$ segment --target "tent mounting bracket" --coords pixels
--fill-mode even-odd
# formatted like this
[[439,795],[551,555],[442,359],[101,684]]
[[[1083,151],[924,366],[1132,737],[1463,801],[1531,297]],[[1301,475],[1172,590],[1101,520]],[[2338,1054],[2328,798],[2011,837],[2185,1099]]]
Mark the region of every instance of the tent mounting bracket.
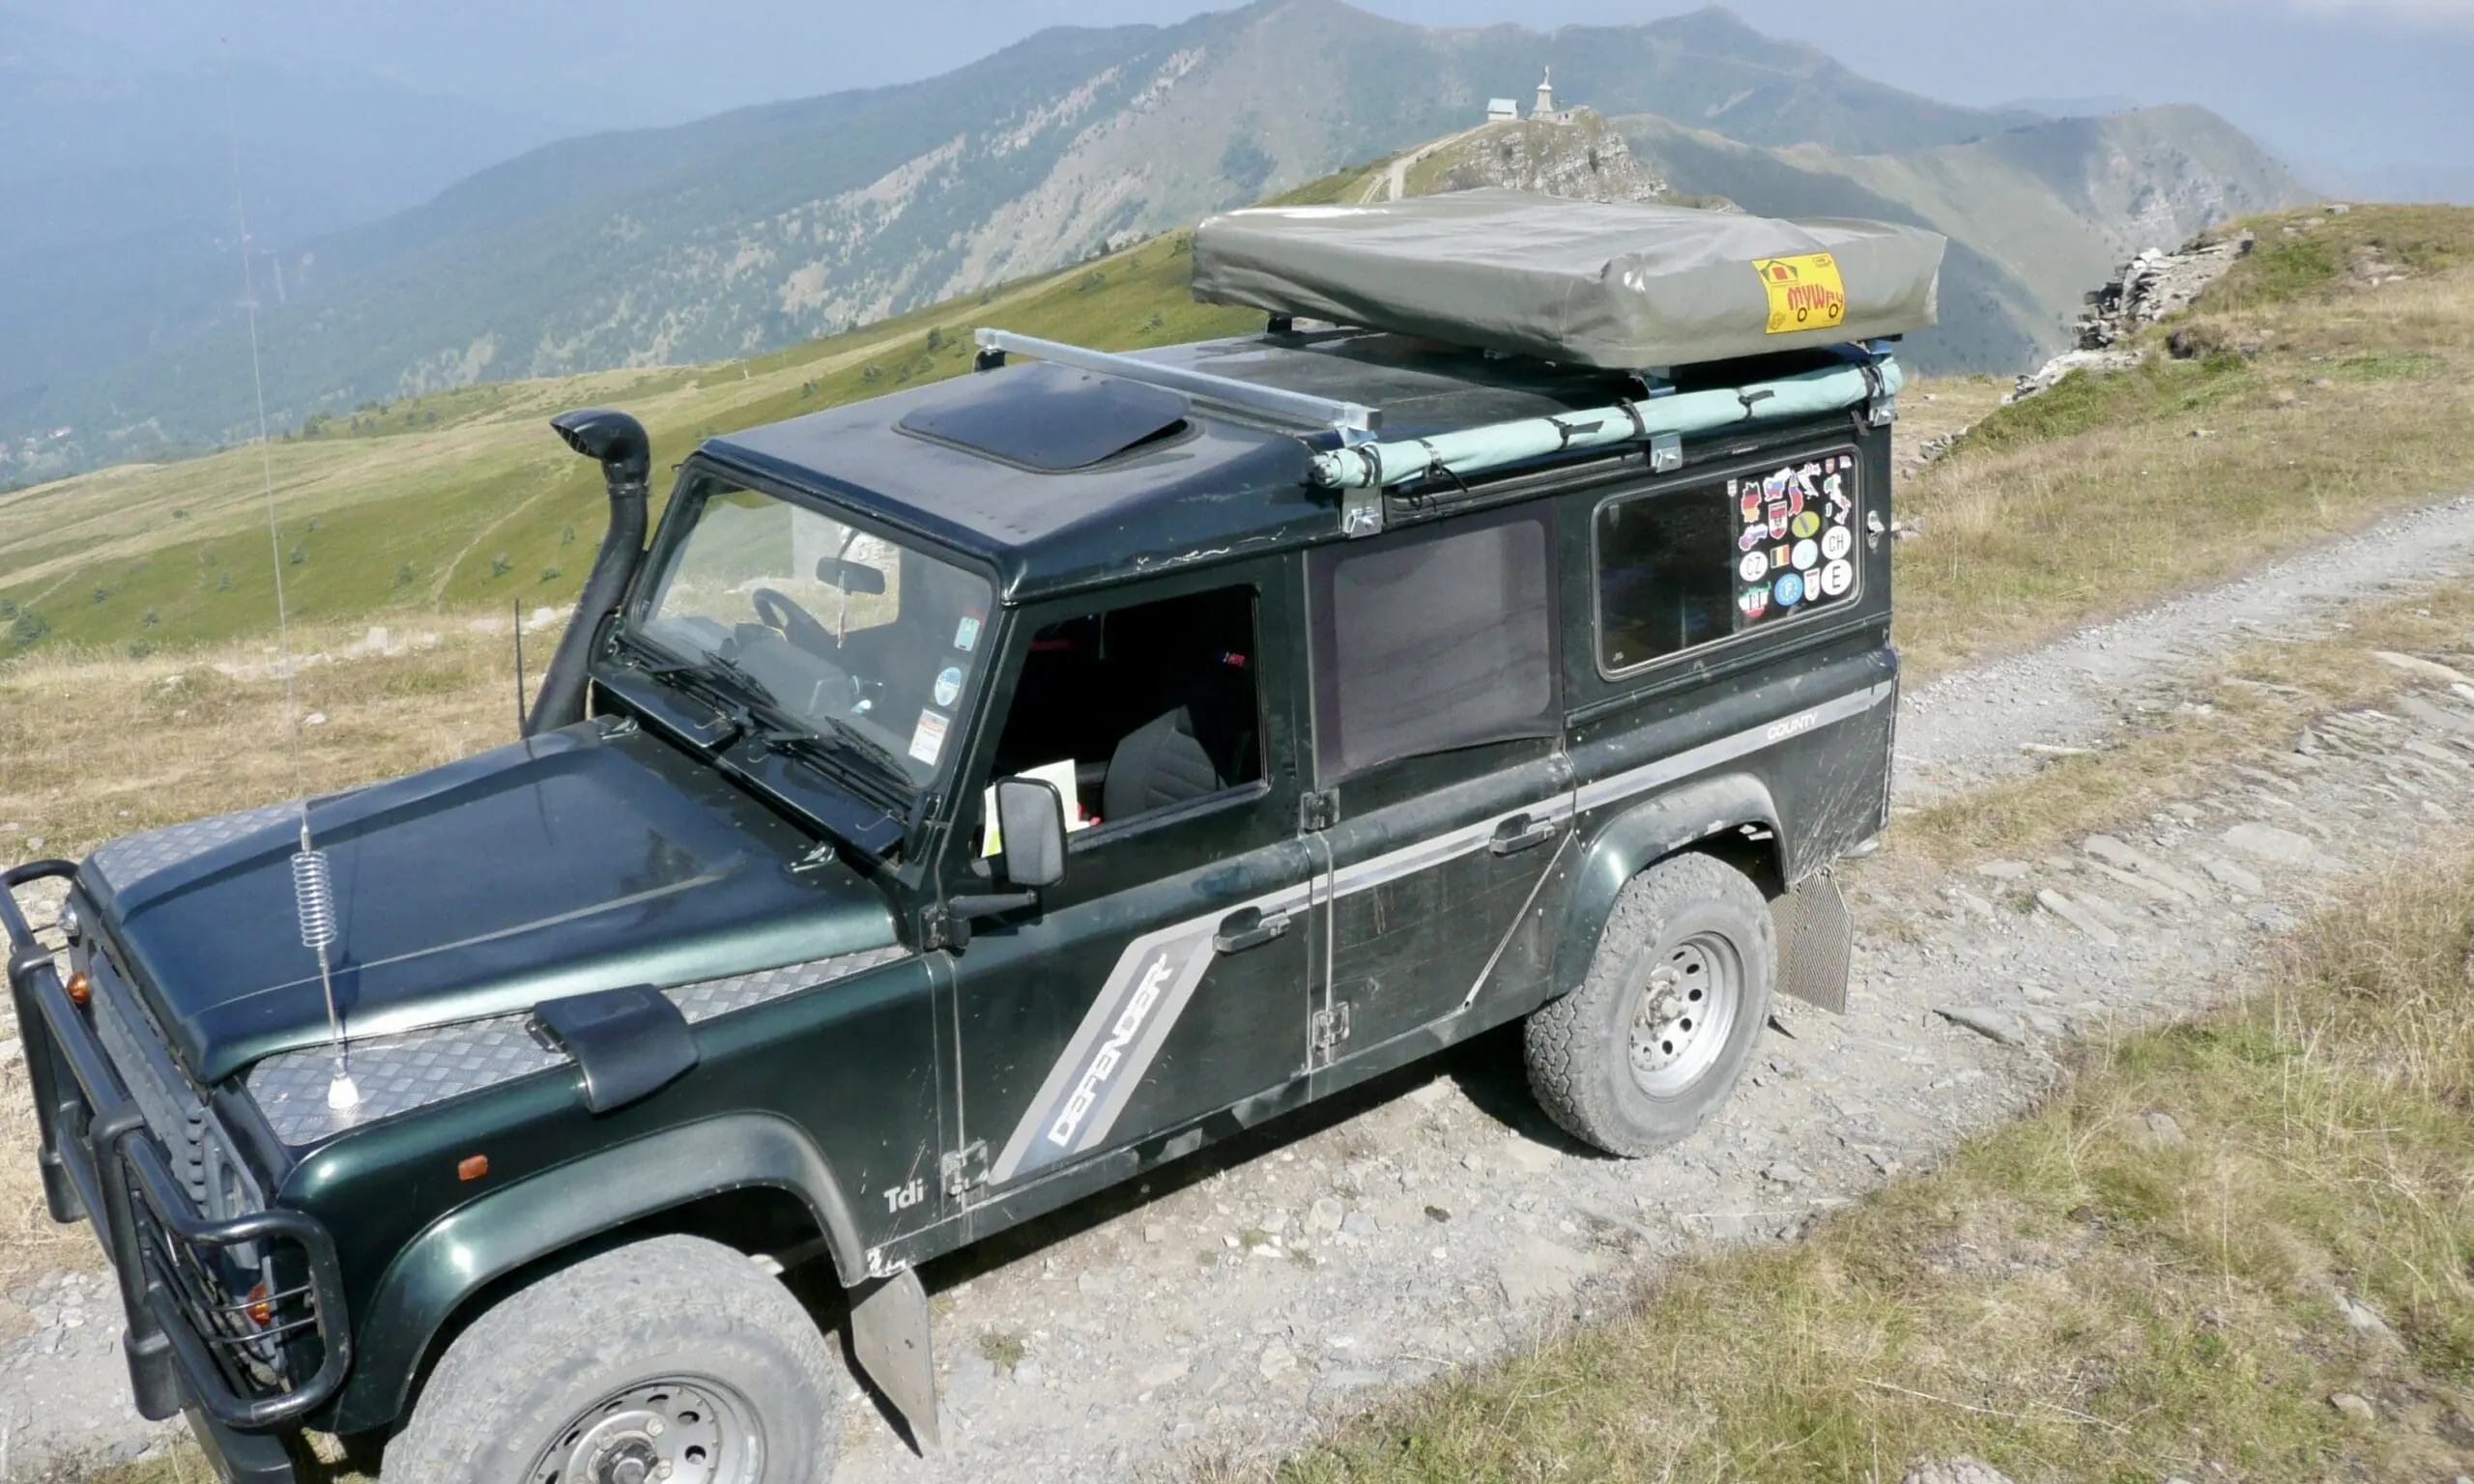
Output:
[[1328,428],[1339,434],[1343,447],[1372,441],[1382,426],[1381,409],[1303,393],[1156,361],[1135,355],[1105,352],[983,327],[974,332],[980,365],[1001,365],[1006,355],[1017,355],[1181,392],[1194,398],[1278,420]]

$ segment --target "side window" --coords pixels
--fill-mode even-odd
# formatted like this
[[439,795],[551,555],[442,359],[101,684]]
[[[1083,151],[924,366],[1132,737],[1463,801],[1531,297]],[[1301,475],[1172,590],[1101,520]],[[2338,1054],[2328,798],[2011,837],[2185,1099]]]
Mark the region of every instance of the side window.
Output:
[[1263,777],[1256,591],[1250,585],[1227,587],[1053,621],[1034,633],[999,740],[992,776],[1031,775],[1055,784],[1068,802],[1069,829],[1121,824],[1255,783]]
[[1327,783],[1400,757],[1521,737],[1554,734],[1559,728],[1546,507],[1533,506],[1496,515],[1466,518],[1403,537],[1320,549],[1309,561],[1315,648],[1315,728],[1319,777]]
[[1597,511],[1593,535],[1600,670],[1612,675],[1697,646],[1853,600],[1858,585],[1854,554],[1859,501],[1854,454],[1839,452],[1778,468],[1607,500]]

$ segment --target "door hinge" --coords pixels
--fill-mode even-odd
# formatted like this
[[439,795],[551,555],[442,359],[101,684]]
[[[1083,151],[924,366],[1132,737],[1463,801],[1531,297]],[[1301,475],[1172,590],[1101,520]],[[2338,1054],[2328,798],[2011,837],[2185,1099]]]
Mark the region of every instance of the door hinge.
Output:
[[974,1141],[962,1149],[944,1154],[939,1157],[939,1172],[943,1189],[948,1196],[959,1196],[988,1180],[988,1145],[984,1139]]
[[1338,822],[1338,802],[1336,793],[1329,791],[1309,791],[1302,794],[1300,800],[1300,827],[1302,831],[1312,832],[1328,829]]
[[1350,1005],[1346,1002],[1339,1002],[1328,1010],[1316,1012],[1311,1018],[1310,1034],[1312,1064],[1317,1067],[1326,1066],[1336,1059],[1338,1047],[1350,1036]]
[[919,936],[920,951],[926,953],[940,950],[958,950],[967,945],[969,934],[969,921],[953,913],[944,902],[931,902],[921,910]]

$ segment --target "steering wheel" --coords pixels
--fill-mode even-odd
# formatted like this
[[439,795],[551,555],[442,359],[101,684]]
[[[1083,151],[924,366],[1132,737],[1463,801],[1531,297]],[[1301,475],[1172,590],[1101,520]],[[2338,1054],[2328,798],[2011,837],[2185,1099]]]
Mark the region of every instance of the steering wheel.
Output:
[[797,603],[775,589],[761,586],[752,592],[751,601],[758,617],[768,626],[781,632],[795,645],[820,657],[837,655],[840,647],[830,631]]

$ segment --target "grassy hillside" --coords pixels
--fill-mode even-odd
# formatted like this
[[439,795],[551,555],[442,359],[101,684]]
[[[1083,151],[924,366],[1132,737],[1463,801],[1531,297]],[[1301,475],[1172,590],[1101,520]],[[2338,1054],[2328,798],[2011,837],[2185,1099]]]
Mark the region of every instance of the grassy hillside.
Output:
[[2260,247],[2184,313],[2140,336],[2141,368],[2109,377],[2075,373],[2047,393],[1986,416],[1902,494],[1902,512],[1922,533],[1901,546],[1901,622],[1909,633],[1935,635],[1942,664],[2002,651],[2050,634],[2057,612],[2114,612],[2144,595],[2214,581],[2401,506],[2474,488],[2462,429],[2474,418],[2474,210],[2373,207],[2336,216],[2315,210],[2252,218]]
[[[678,461],[702,439],[967,370],[972,328],[988,324],[1115,350],[1182,341],[1253,328],[1260,316],[1195,304],[1187,291],[1190,237],[1180,233],[1031,283],[971,297],[775,355],[717,365],[480,385],[365,408],[272,446],[286,590],[294,612],[313,621],[479,606],[565,606],[581,588],[606,512],[598,470],[569,453],[543,423],[559,410],[599,403],[622,407],[646,420],[660,467]],[[135,646],[216,640],[272,623],[273,568],[257,450],[240,448],[176,464],[116,468],[0,497],[0,653],[40,642]]]
[[[1970,1451],[2027,1478],[2447,1478],[2463,1467],[2474,1323],[2465,1261],[2474,1002],[2464,990],[2474,856],[2448,853],[2332,908],[2241,1007],[2095,1048],[2044,1108],[1833,1217],[1796,1246],[1683,1260],[1638,1308],[1384,1406],[1280,1469],[1285,1481],[1778,1477],[1896,1479],[1912,1456]],[[1977,417],[1957,447],[1900,490],[1899,642],[1918,672],[2028,642],[2163,592],[2229,575],[2372,514],[2467,484],[2463,434],[2474,401],[2474,210],[2373,208],[2258,218],[2258,248],[2184,315],[2143,338],[2149,362],[1983,415],[1987,383],[1919,385],[1902,442]],[[562,512],[587,549],[598,533],[594,478],[538,425],[549,409],[605,396],[653,416],[666,462],[700,430],[954,369],[961,328],[978,319],[1119,345],[1226,327],[1184,300],[1180,243],[1168,240],[1059,277],[759,363],[469,391],[391,408],[276,451],[292,522],[313,502],[411,540],[437,512],[463,510],[476,470],[508,482],[496,526],[556,555]],[[46,853],[80,854],[118,833],[287,795],[282,691],[262,661],[262,600],[220,646],[139,658],[53,648],[0,665],[0,815]],[[2474,592],[2397,600],[2322,642],[2226,660],[2194,681],[2212,701],[2108,751],[1903,820],[1869,870],[1951,869],[1999,849],[2028,860],[2289,743],[2310,715],[2382,704],[2402,680],[2361,651],[2455,652],[2474,622]],[[446,625],[439,644],[346,655],[355,629],[335,621],[302,637],[338,659],[302,671],[310,785],[335,787],[468,754],[513,733],[505,638]],[[260,551],[253,457],[240,454],[47,486],[40,510],[0,499],[0,545],[113,540],[107,520],[71,529],[82,500],[108,501],[160,534],[214,521],[230,552]],[[41,1221],[23,1099],[0,1107],[0,1210],[24,1212],[26,1231],[0,1244],[0,1278],[100,1261],[90,1241]],[[556,587],[520,569],[493,580],[468,560],[447,567],[443,601],[457,612]],[[2351,1332],[2329,1298],[2337,1278],[2394,1321],[2402,1344],[2384,1352]],[[204,1466],[187,1451],[106,1476],[114,1484],[203,1484]],[[2340,1390],[2379,1397],[2386,1420],[2357,1427],[2326,1404]],[[410,459],[428,476],[357,499],[358,480]],[[1360,173],[1299,193],[1331,202],[1366,188]],[[79,596],[73,555],[54,554],[53,588]],[[2188,1142],[2160,1150],[2149,1114],[2167,1113]],[[388,591],[383,603],[428,614],[442,600]],[[348,590],[318,599],[336,619],[360,611]],[[495,550],[460,528],[438,534],[474,553]]]
[[[1901,642],[1923,671],[2032,642],[2061,626],[2248,563],[2468,480],[2458,432],[2474,414],[2474,212],[2382,208],[2259,218],[2263,247],[2181,323],[2156,331],[2149,369],[2103,382],[2077,381],[1988,419],[1899,494],[1902,512],[1922,533],[1902,545]],[[604,520],[597,471],[565,451],[542,422],[562,408],[607,401],[644,416],[665,466],[704,438],[964,370],[970,328],[986,323],[1115,349],[1247,330],[1255,317],[1194,304],[1187,291],[1189,238],[1176,234],[1050,277],[941,305],[865,330],[742,362],[472,387],[351,414],[273,448],[287,591],[312,622],[571,602]],[[143,649],[263,632],[271,620],[273,565],[254,449],[177,464],[114,470],[0,497],[0,653],[67,642]],[[1383,168],[1381,163],[1310,184],[1283,200],[1353,200]],[[2163,343],[2172,328],[2223,352],[2177,361]],[[1923,433],[1929,384],[1913,398]]]

